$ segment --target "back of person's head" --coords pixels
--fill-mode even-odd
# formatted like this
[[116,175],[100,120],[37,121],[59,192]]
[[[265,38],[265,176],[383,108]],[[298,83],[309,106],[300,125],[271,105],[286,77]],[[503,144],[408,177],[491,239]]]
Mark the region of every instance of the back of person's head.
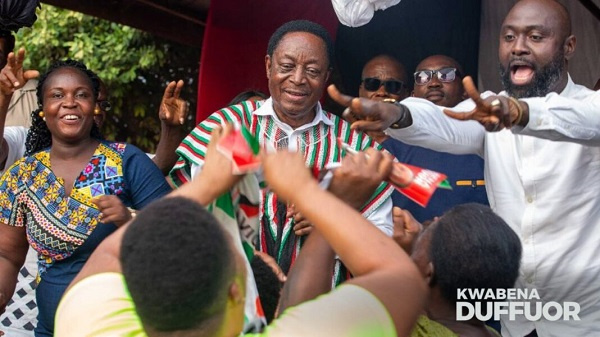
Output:
[[268,95],[259,90],[248,90],[241,92],[238,94],[230,101],[228,105],[235,105],[248,100],[263,100],[268,98]]
[[189,199],[178,197],[167,197],[154,202],[137,214],[124,235],[121,248],[120,258],[125,279],[138,314],[144,326],[154,331],[166,332],[180,330],[192,330],[199,327],[208,320],[222,316],[226,307],[228,292],[228,281],[234,277],[235,266],[232,246],[217,220],[203,207]]
[[[28,132],[26,143],[26,155],[30,155],[38,151],[51,146],[52,142],[51,134],[42,116],[40,116],[44,102],[44,93],[46,81],[58,70],[66,68],[72,68],[77,70],[87,78],[95,99],[100,89],[100,81],[98,77],[94,72],[87,68],[85,64],[79,61],[71,59],[61,61],[57,61],[52,64],[45,73],[40,76],[36,90],[39,108],[33,111],[31,115],[32,124]],[[91,130],[91,137],[98,139],[103,138],[98,127],[94,124]]]
[[282,284],[273,270],[259,255],[255,255],[250,263],[253,273],[260,299],[267,323],[271,323],[274,318],[280,298]]
[[312,34],[320,38],[325,43],[327,52],[329,68],[331,67],[334,59],[334,47],[332,38],[326,29],[322,26],[316,23],[306,20],[296,20],[285,23],[274,32],[270,38],[267,49],[267,55],[272,57],[275,50],[284,36],[289,33],[298,32],[304,32]]
[[0,30],[0,69],[6,65],[7,59],[9,53],[14,50],[15,44],[15,40],[14,36],[11,31],[7,30]]
[[436,222],[432,224],[429,230],[433,230],[429,247],[430,257],[434,272],[432,286],[439,286],[443,298],[452,303],[457,302],[457,290],[467,288],[490,289],[513,288],[518,274],[522,248],[517,234],[497,215],[489,207],[479,204],[471,203],[457,206],[448,211]]

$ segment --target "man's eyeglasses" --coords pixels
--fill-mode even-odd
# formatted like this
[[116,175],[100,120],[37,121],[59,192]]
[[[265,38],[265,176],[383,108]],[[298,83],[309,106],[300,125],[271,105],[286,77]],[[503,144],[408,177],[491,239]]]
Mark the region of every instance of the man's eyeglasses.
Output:
[[425,85],[431,81],[434,75],[436,75],[439,81],[447,83],[452,82],[456,79],[457,75],[460,76],[459,71],[455,68],[443,68],[438,70],[420,70],[414,73],[415,84],[420,85]]
[[399,95],[405,85],[402,81],[392,80],[383,81],[377,78],[364,78],[362,81],[364,89],[372,92],[376,91],[383,85],[387,93],[392,94]]
[[102,110],[105,111],[110,111],[112,107],[110,102],[107,100],[100,100],[96,102]]

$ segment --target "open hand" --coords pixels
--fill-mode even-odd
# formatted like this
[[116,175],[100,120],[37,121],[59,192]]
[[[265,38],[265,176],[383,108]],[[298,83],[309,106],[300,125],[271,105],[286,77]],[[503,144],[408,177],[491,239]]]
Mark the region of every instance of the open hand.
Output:
[[179,126],[184,124],[189,112],[189,103],[180,98],[181,91],[183,87],[184,83],[181,79],[177,82],[173,81],[169,83],[165,89],[159,110],[159,119],[168,126]]
[[25,56],[25,49],[21,48],[17,53],[11,52],[8,54],[7,63],[4,68],[0,72],[0,93],[5,96],[8,96],[13,94],[15,90],[23,87],[28,80],[39,76],[39,72],[35,70],[23,71],[23,64]]

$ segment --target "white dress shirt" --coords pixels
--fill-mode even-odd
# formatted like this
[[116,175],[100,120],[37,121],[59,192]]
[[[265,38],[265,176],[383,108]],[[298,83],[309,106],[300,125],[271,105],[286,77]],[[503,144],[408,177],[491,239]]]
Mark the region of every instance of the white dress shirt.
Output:
[[[600,336],[600,93],[575,84],[569,76],[568,84],[561,94],[551,93],[544,97],[521,99],[528,104],[530,113],[528,125],[498,132],[486,132],[478,122],[453,120],[445,116],[440,108],[423,99],[409,98],[401,102],[411,110],[413,125],[404,129],[386,131],[393,137],[408,143],[457,154],[474,153],[484,157],[486,188],[491,208],[506,221],[520,237],[523,249],[520,274],[515,287],[536,288],[542,302],[576,302],[581,305],[580,321],[549,320],[527,321],[522,315],[511,321],[502,319],[502,336],[523,336],[536,329],[539,336]],[[475,107],[471,99],[459,104],[454,110],[469,111]],[[492,93],[484,93],[484,98]]]

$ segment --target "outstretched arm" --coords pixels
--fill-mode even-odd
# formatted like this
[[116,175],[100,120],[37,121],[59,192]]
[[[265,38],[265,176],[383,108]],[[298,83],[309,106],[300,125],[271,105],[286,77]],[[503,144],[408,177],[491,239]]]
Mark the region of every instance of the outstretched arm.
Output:
[[[410,97],[394,104],[362,98],[353,98],[340,92],[331,84],[328,88],[328,93],[336,102],[346,107],[344,118],[350,122],[353,128],[364,131],[385,130],[386,134],[405,143],[428,148],[437,151],[458,154],[477,154],[483,157],[483,148],[485,131],[477,122],[462,122],[447,117],[443,114],[442,109],[426,99]],[[458,105],[463,109],[473,105],[471,101],[466,101]]]
[[[425,283],[411,260],[397,244],[373,226],[356,211],[328,192],[321,190],[306,168],[302,159],[298,154],[284,152],[264,156],[263,163],[265,177],[271,188],[282,198],[293,203],[319,231],[356,277],[348,282],[360,286],[375,295],[388,311],[394,322],[398,335],[408,335],[424,304],[426,291]],[[366,150],[369,158],[362,154],[357,155],[357,160],[361,161],[377,172],[376,176],[380,181],[387,178],[391,170],[392,159],[373,149]]]
[[466,77],[463,81],[466,92],[476,104],[475,108],[467,113],[458,113],[448,110],[444,110],[447,116],[460,120],[473,120],[479,122],[488,131],[493,132],[508,128],[514,133],[556,141],[567,141],[589,146],[600,146],[600,98],[600,92],[592,92],[586,93],[582,91],[576,93],[577,97],[565,96],[552,92],[543,97],[534,97],[518,99],[506,96],[489,96],[483,99],[477,90],[470,77]]
[[[283,312],[286,308],[291,307],[312,299],[331,290],[332,284],[331,282],[335,259],[335,254],[327,242],[316,229],[308,237],[299,256],[289,274],[288,280],[283,289],[280,303],[279,312]],[[342,160],[342,166],[333,171],[333,177],[329,187],[329,191],[354,209],[359,210],[367,202],[381,182],[377,173],[375,166],[367,164],[369,160],[363,156],[356,156],[349,154]]]
[[160,168],[164,175],[167,175],[178,159],[178,156],[175,151],[185,135],[184,125],[189,111],[189,104],[184,100],[179,97],[184,84],[182,80],[170,82],[165,89],[159,110],[159,117],[161,121],[161,132],[155,155],[152,159],[156,165]]
[[[185,197],[194,200],[202,205],[206,206],[238,182],[241,177],[231,174],[231,161],[216,150],[216,145],[221,138],[231,131],[231,126],[226,124],[225,128],[215,128],[211,136],[211,141],[207,148],[206,161],[204,168],[198,176],[193,179],[190,183],[186,184],[170,193],[165,197],[178,196]],[[119,255],[122,236],[129,224],[125,224],[114,233],[106,239],[98,246],[75,279],[71,283],[70,287],[84,278],[96,274],[106,272],[120,272],[121,268],[119,260]]]

